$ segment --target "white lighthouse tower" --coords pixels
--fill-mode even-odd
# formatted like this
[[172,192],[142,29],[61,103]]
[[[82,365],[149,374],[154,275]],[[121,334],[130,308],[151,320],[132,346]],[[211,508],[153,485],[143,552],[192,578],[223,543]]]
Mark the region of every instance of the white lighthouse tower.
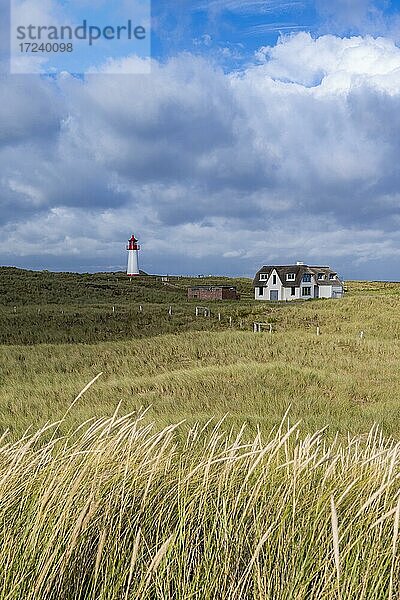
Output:
[[133,234],[129,241],[129,245],[127,246],[128,254],[128,260],[127,275],[130,277],[137,276],[140,274],[139,269],[138,252],[139,254],[140,247],[137,242],[138,241]]

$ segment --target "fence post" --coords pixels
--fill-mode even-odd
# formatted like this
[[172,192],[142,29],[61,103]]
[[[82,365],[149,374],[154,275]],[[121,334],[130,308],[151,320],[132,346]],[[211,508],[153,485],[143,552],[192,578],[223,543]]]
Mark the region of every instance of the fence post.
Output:
[[170,315],[168,316],[172,316],[173,313],[172,306],[170,306],[169,309],[168,314]]
[[270,324],[269,329],[269,333],[272,334],[273,332],[273,328],[272,324]]
[[361,331],[360,334],[360,338],[363,339],[364,337],[364,331]]
[[229,322],[231,328],[232,325],[232,317],[229,317]]
[[219,311],[218,315],[218,319],[220,323],[221,321],[221,314]]
[[317,336],[321,335],[320,334],[320,328],[321,327],[317,326]]

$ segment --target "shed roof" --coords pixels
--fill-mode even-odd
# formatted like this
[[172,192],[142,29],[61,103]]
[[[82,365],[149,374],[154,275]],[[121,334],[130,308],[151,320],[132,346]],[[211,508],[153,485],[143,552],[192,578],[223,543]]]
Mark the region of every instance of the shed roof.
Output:
[[224,289],[233,290],[234,290],[238,289],[234,286],[220,285],[219,285],[215,286],[190,286],[189,289],[192,290],[197,290],[216,291]]

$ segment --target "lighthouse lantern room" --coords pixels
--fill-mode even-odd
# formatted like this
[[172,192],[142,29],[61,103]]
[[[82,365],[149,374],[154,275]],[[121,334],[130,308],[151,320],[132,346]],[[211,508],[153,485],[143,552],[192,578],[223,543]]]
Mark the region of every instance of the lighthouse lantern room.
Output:
[[133,234],[129,241],[129,245],[127,246],[128,254],[128,260],[127,275],[130,277],[137,276],[140,274],[139,269],[138,252],[139,254],[140,247],[137,240]]

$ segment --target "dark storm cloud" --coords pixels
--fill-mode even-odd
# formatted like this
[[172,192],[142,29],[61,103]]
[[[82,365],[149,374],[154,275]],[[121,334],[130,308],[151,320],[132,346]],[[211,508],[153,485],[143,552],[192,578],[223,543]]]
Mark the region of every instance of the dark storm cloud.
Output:
[[3,74],[0,78],[0,147],[4,145],[11,146],[25,141],[32,142],[42,142],[46,145],[52,144],[59,133],[63,116],[63,110],[62,102],[56,93],[53,85],[35,76],[10,77]]

